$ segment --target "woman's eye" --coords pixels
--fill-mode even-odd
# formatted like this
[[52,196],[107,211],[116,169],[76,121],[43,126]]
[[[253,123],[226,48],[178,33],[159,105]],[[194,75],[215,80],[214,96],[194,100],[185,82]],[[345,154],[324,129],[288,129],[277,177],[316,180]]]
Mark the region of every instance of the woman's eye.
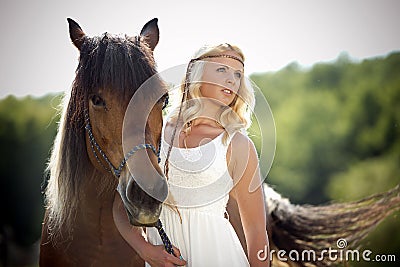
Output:
[[217,72],[225,72],[226,70],[226,68],[225,67],[221,67],[217,69]]
[[235,72],[235,77],[239,79],[243,76],[242,75],[240,72]]

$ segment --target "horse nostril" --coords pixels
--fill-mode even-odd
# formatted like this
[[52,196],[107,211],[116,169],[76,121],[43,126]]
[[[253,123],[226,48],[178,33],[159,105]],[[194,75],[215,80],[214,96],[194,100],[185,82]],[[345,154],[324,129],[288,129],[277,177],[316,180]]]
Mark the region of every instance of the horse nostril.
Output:
[[161,176],[151,183],[141,185],[137,183],[137,181],[132,177],[130,177],[125,190],[126,197],[128,201],[132,204],[137,205],[141,205],[143,204],[152,206],[153,205],[158,205],[166,199],[168,195],[168,186],[166,180]]
[[134,193],[135,189],[135,182],[130,179],[129,180],[125,189],[125,195],[128,201],[131,203],[134,201],[135,191]]

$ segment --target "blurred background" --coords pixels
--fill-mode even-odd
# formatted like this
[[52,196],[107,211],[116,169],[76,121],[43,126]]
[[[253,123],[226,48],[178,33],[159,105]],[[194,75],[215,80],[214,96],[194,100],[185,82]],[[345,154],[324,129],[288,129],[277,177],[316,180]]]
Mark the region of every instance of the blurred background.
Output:
[[[400,51],[386,56],[354,63],[344,54],[332,63],[319,63],[309,69],[302,69],[296,62],[276,72],[254,74],[250,77],[262,90],[271,105],[275,120],[277,132],[277,147],[274,162],[266,181],[280,193],[295,203],[321,204],[333,201],[338,202],[353,200],[390,189],[400,182]],[[43,202],[41,192],[41,185],[43,181],[43,172],[56,129],[58,118],[56,108],[61,98],[59,94],[50,94],[43,97],[28,97],[19,98],[8,96],[0,101],[0,136],[1,158],[0,162],[1,184],[1,256],[3,263],[6,258],[10,265],[28,263],[35,260],[43,213]],[[400,260],[400,239],[398,213],[386,219],[365,241],[364,245],[375,253],[394,254]],[[259,139],[250,132],[257,146]],[[354,266],[363,266],[367,263],[354,264]]]
[[[196,4],[181,4],[177,0],[150,7],[130,1],[96,2],[96,6],[86,1],[71,1],[62,4],[55,1],[12,1],[0,0],[0,32],[5,39],[1,42],[0,83],[0,203],[0,266],[37,266],[38,248],[44,209],[41,186],[44,180],[44,171],[59,120],[57,110],[63,91],[69,91],[77,64],[78,53],[69,40],[66,18],[71,16],[78,21],[86,32],[101,33],[105,31],[137,34],[145,22],[154,17],[159,17],[161,38],[155,54],[160,70],[187,62],[196,49],[205,43],[213,43],[223,40],[239,45],[247,56],[246,72],[262,91],[271,106],[276,126],[277,144],[274,162],[266,180],[277,191],[295,203],[322,204],[355,200],[390,189],[400,183],[400,41],[398,33],[400,4],[396,1],[305,1],[300,4],[289,1],[256,1],[242,5],[231,2],[214,3],[207,1]],[[400,221],[398,212],[388,218],[374,230],[362,244],[362,248],[372,250],[374,254],[393,254],[400,262]],[[350,262],[347,266],[398,266],[394,263],[382,263]],[[256,129],[249,129],[256,146],[260,145]]]

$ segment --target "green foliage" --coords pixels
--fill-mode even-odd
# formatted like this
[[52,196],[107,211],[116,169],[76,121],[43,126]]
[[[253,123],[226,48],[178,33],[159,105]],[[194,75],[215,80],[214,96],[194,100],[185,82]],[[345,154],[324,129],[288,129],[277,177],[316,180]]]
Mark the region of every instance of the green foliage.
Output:
[[399,182],[399,169],[400,155],[389,154],[381,157],[371,158],[357,162],[344,171],[333,175],[330,180],[326,189],[329,196],[334,199],[338,199],[341,201],[350,201],[359,199],[375,193],[386,191],[396,186]]
[[56,106],[59,100],[53,96],[49,96],[39,99],[28,97],[21,99],[16,99],[12,95],[0,101],[0,140],[1,154],[0,165],[1,179],[0,191],[2,216],[1,223],[2,229],[8,229],[8,235],[12,235],[16,242],[21,245],[29,245],[36,241],[40,236],[41,224],[43,217],[43,203],[41,195],[41,184],[43,180],[45,165],[56,130],[54,109],[51,107],[52,103]]
[[[274,163],[266,181],[273,185],[277,191],[290,198],[293,202],[317,204],[333,201],[350,201],[388,190],[400,182],[400,53],[394,53],[384,58],[375,58],[356,63],[351,62],[344,53],[335,62],[317,64],[308,70],[304,70],[294,63],[276,73],[257,74],[251,77],[262,90],[270,104],[273,112],[277,131],[277,147]],[[400,255],[399,211],[374,230],[362,245],[362,249],[371,249],[374,254],[396,254],[397,261]],[[348,266],[374,266],[375,263],[359,262],[351,262]],[[383,266],[395,266],[384,262]]]
[[[270,104],[274,115],[277,132],[277,148],[274,163],[267,180],[276,186],[279,191],[298,203],[322,203],[334,199],[343,199],[343,194],[350,200],[373,192],[361,190],[369,186],[355,185],[356,181],[362,182],[367,176],[380,184],[373,193],[377,193],[379,189],[385,190],[400,182],[399,152],[400,146],[400,74],[400,53],[394,53],[384,58],[369,59],[359,63],[352,63],[346,54],[342,54],[335,62],[317,64],[308,70],[301,69],[295,62],[276,73],[269,73],[254,75],[250,78],[260,87]],[[347,187],[340,190],[344,193],[339,193],[338,187]]]

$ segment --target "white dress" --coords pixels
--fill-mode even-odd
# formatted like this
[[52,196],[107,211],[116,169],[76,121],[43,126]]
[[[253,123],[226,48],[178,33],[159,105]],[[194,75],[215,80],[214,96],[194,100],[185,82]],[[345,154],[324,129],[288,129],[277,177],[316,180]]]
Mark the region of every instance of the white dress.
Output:
[[[180,213],[164,203],[160,218],[166,233],[174,246],[180,249],[181,254],[187,262],[187,267],[221,266],[238,267],[249,266],[248,260],[239,240],[231,224],[225,217],[226,207],[229,197],[229,192],[234,184],[227,168],[226,156],[228,145],[222,144],[223,134],[219,134],[216,138],[205,144],[198,147],[185,149],[173,147],[169,160],[169,200],[174,202]],[[156,228],[147,228],[147,237],[149,242],[156,245],[163,245]],[[161,151],[161,166],[163,170],[169,144],[162,140]],[[150,266],[147,262],[145,266]]]

